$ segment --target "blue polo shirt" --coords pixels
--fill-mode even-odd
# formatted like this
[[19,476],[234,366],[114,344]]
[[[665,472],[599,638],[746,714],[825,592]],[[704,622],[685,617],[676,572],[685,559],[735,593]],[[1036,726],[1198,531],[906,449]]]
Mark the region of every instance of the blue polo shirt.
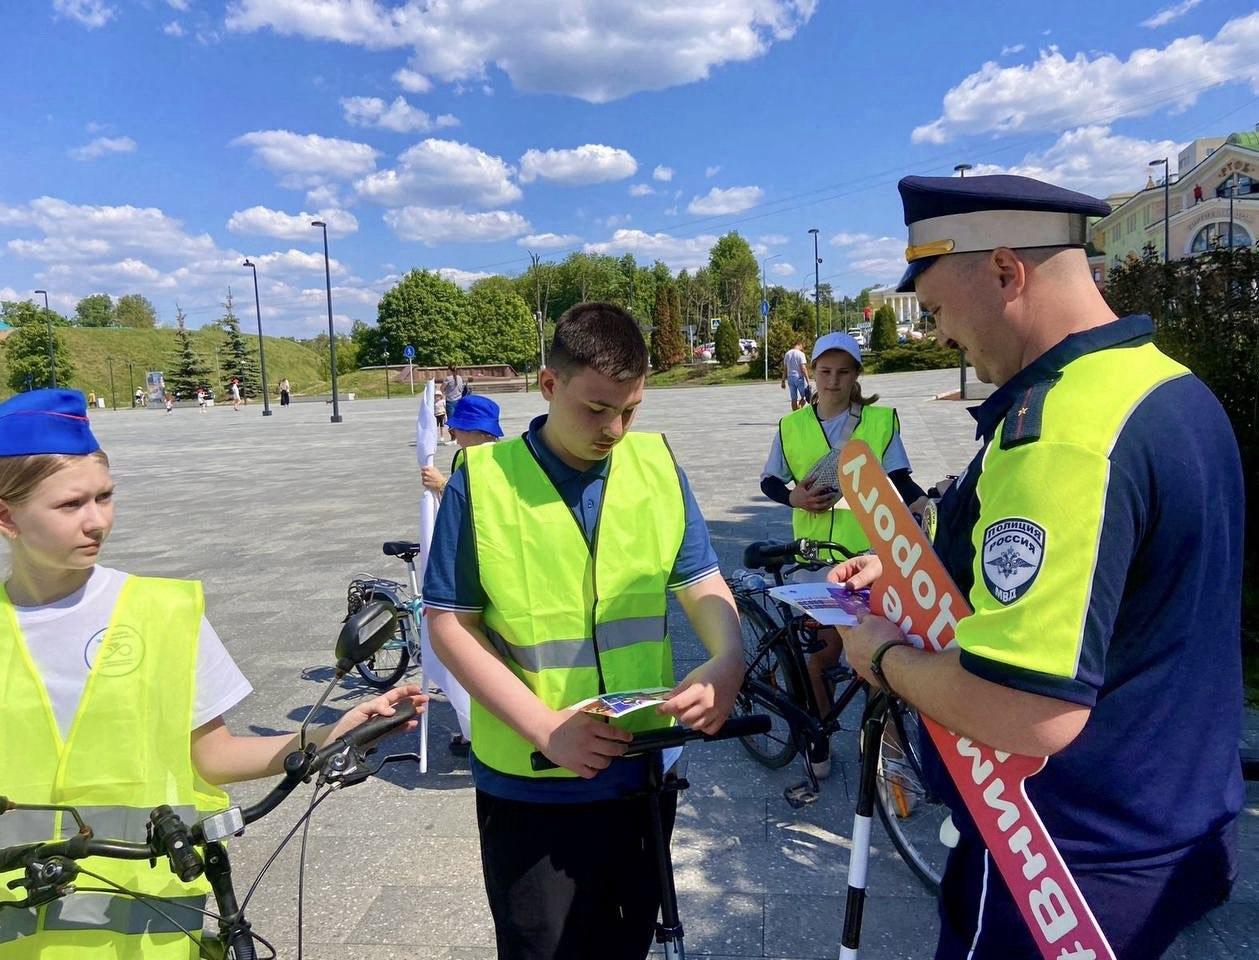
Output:
[[[972,410],[983,447],[941,503],[935,549],[976,613],[956,628],[962,666],[979,677],[1013,688],[1092,707],[1092,714],[1078,738],[1028,781],[1027,794],[1070,865],[1081,868],[1174,862],[1229,826],[1243,806],[1244,790],[1238,755],[1243,713],[1239,634],[1244,504],[1241,464],[1231,425],[1217,400],[1197,377],[1170,364],[1152,345],[1153,326],[1148,317],[1134,316],[1066,337]],[[943,771],[935,766],[933,780],[951,801],[957,826],[970,842],[982,843]],[[1102,444],[1080,421],[1083,417],[1118,425]]]
[[[462,613],[481,613],[486,601],[477,566],[471,515],[467,507],[467,468],[461,465],[447,483],[435,523],[433,547],[424,577],[423,594],[425,607]],[[504,774],[481,763],[473,752],[470,760],[476,788],[505,799],[544,803],[579,803],[618,798],[642,787],[646,779],[645,759],[618,760],[592,779],[536,779]],[[543,442],[540,431],[547,418],[544,414],[531,422],[525,437],[551,481],[580,524],[588,541],[594,536],[609,466],[607,458],[583,472],[566,465]],[[668,583],[671,590],[678,591],[720,572],[706,523],[680,465],[678,471],[685,512],[685,531]]]

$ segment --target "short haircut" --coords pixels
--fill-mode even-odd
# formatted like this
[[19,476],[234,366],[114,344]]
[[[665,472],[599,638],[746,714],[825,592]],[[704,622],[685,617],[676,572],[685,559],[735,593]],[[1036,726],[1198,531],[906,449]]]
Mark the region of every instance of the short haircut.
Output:
[[638,325],[628,312],[616,305],[600,302],[589,302],[575,305],[565,312],[557,322],[546,364],[567,379],[587,367],[617,382],[625,382],[645,377],[648,370],[648,349]]

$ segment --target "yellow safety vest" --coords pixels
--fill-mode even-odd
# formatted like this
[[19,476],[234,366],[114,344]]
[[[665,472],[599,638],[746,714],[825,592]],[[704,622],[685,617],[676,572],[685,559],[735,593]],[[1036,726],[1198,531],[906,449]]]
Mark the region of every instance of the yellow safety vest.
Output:
[[[780,441],[785,460],[796,484],[803,482],[817,462],[832,450],[813,405],[807,405],[782,418],[779,424]],[[792,521],[793,537],[840,543],[854,553],[869,549],[870,543],[851,511],[838,503],[831,510],[819,514],[793,507]],[[894,408],[878,406],[854,406],[852,411],[860,417],[850,437],[863,440],[882,457],[899,427]],[[825,551],[822,559],[843,560],[842,556],[832,551]]]
[[[487,599],[482,618],[485,632],[508,666],[546,706],[558,710],[602,693],[673,684],[672,650],[667,631],[667,585],[685,532],[685,512],[677,466],[662,435],[630,432],[612,452],[593,542],[588,542],[576,516],[566,504],[524,438],[465,449],[469,508],[472,517],[480,581]],[[474,698],[471,717],[472,748],[480,761],[499,772],[528,777],[574,777],[570,770],[532,771],[529,760],[534,747]],[[670,725],[648,708],[615,723],[632,731]]]
[[[201,584],[189,581],[127,577],[82,694],[68,737],[63,740],[43,681],[31,657],[10,599],[0,586],[0,792],[17,802],[75,806],[97,838],[144,842],[150,810],[167,803],[188,823],[228,806],[228,795],[201,780],[191,762],[190,745],[199,634],[204,605]],[[0,909],[0,960],[188,960],[199,956],[199,947],[168,920],[136,899],[108,894],[76,893],[35,910]],[[133,891],[178,900],[161,906],[167,914],[198,936],[205,918],[191,908],[205,909],[210,887],[205,878],[186,885],[177,879],[162,858],[153,869],[148,862],[90,858],[80,865]],[[0,815],[0,846],[70,837],[77,829],[68,814],[23,811]],[[20,873],[0,874],[0,900],[22,899],[26,891],[5,886]],[[84,876],[79,886],[105,886]]]

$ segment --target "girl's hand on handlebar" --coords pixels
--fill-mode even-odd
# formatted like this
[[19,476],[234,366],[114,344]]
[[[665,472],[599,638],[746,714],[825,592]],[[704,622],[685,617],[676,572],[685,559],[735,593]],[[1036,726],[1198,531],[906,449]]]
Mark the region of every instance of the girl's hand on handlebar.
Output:
[[815,482],[807,481],[797,485],[790,491],[789,500],[791,506],[811,512],[824,512],[831,509],[839,498],[839,493],[833,490],[817,488]]
[[873,555],[861,555],[843,562],[831,568],[827,575],[827,582],[846,585],[853,590],[866,588],[879,579],[882,573],[881,559]]
[[745,673],[745,665],[741,657],[711,659],[690,672],[672,691],[668,700],[656,709],[660,714],[674,717],[685,726],[709,734],[715,733],[725,721],[731,712]]
[[590,779],[609,766],[613,760],[625,754],[632,736],[628,731],[613,727],[602,720],[578,711],[562,710],[552,712],[548,729],[536,745],[543,754],[554,763],[573,772],[586,779]]
[[[395,711],[394,704],[405,699],[411,700],[416,706],[417,715],[424,711],[428,698],[417,684],[408,684],[394,688],[379,696],[363,703],[346,712],[332,728],[327,739],[329,743],[375,716],[392,716]],[[413,730],[418,724],[418,719],[409,721],[403,729]]]

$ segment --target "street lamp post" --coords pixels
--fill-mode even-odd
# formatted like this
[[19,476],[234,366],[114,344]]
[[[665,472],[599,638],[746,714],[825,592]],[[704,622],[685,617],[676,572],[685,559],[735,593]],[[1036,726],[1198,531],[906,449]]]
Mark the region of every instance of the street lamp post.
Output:
[[337,370],[331,294],[330,273],[330,264],[328,252],[327,223],[319,220],[312,220],[310,225],[322,228],[325,259],[325,266],[330,358],[333,412],[331,418],[331,423],[340,423],[343,419],[339,411],[339,404],[337,388]]
[[818,228],[811,228],[808,232],[813,236],[814,246],[815,284],[815,340],[820,334],[820,273],[819,268],[822,261],[818,254],[818,237],[820,232]]
[[1229,187],[1229,231],[1228,248],[1231,252],[1234,246],[1234,200],[1237,191],[1239,174],[1238,172],[1234,172],[1231,179],[1231,183]]
[[112,369],[112,356],[107,356],[107,361],[109,378],[111,395],[111,401],[112,407],[115,412],[117,411],[117,406],[113,372]]
[[55,389],[57,385],[55,366],[55,345],[54,332],[49,305],[47,290],[35,290],[35,294],[43,294],[48,337],[48,349],[50,368],[51,387]]
[[1169,158],[1165,157],[1161,159],[1151,160],[1148,165],[1152,167],[1162,164],[1164,171],[1164,176],[1163,180],[1165,205],[1164,210],[1164,263],[1168,263],[1170,256],[1169,227],[1170,212],[1169,193],[1170,178],[1169,173]]
[[973,165],[968,163],[959,163],[953,168],[956,173],[958,173],[960,178],[964,178],[967,171],[973,169]]
[[135,408],[135,393],[133,371],[133,361],[127,361],[129,380],[129,396],[132,408]]
[[[769,379],[768,374],[768,336],[769,318],[767,313],[762,316],[762,320],[765,329],[764,338],[764,378],[767,383]],[[766,272],[765,264],[770,260],[778,258],[783,254],[776,254],[762,259],[761,263],[762,269],[762,302],[767,302],[767,295]]]
[[386,394],[386,399],[390,399],[390,374],[388,354],[388,337],[382,334],[382,340],[384,355],[384,366]]
[[245,259],[243,266],[250,268],[253,274],[260,359],[260,367],[261,385],[264,405],[263,412],[264,417],[273,415],[269,405],[269,398],[265,362],[265,351],[262,330],[256,266],[251,260]]

